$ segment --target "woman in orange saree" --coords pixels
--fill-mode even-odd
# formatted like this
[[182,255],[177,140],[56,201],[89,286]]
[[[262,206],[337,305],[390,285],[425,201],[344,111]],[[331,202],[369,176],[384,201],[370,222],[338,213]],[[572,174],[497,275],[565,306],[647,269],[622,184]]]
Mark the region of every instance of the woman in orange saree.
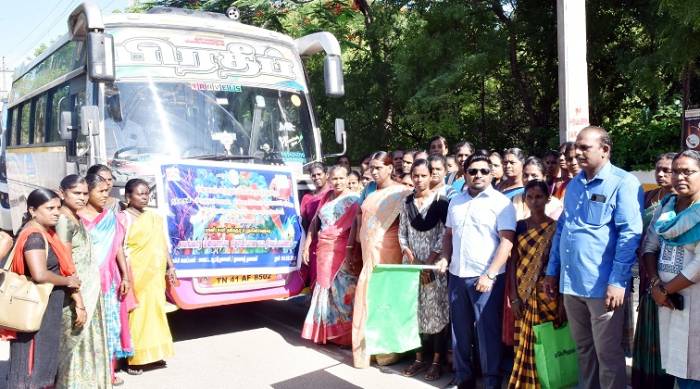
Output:
[[362,204],[360,213],[359,240],[362,250],[363,267],[358,279],[358,283],[356,288],[352,332],[352,342],[354,366],[358,368],[367,368],[370,363],[370,355],[366,353],[365,332],[365,326],[367,318],[367,303],[366,296],[368,285],[374,266],[380,264],[402,264],[402,255],[398,237],[399,225],[398,218],[400,210],[406,197],[411,193],[407,188],[391,179],[393,167],[391,155],[385,152],[376,152],[370,158],[369,169],[377,185],[377,190],[368,196]]

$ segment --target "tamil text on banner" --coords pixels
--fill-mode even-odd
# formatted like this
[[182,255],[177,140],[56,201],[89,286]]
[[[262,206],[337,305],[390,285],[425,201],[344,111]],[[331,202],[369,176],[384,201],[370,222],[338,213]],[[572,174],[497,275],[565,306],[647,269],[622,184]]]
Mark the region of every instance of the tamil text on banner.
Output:
[[159,171],[159,207],[166,216],[172,258],[180,277],[199,277],[228,275],[277,274],[286,273],[299,268],[298,252],[301,230],[296,184],[291,170],[287,167],[204,161],[189,161],[179,163],[161,164]]
[[367,294],[367,318],[365,330],[367,353],[371,355],[403,352],[418,348],[421,344],[418,329],[418,319],[417,315],[420,271],[426,268],[434,268],[417,265],[377,265],[374,269],[369,282]]

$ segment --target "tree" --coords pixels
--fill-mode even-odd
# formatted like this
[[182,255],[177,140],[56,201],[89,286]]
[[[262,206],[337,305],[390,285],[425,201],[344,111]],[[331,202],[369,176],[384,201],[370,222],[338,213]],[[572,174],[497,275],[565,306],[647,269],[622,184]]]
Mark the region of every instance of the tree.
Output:
[[[444,134],[450,143],[467,139],[488,150],[519,146],[537,156],[558,144],[558,105],[556,23],[556,1],[454,0],[240,0],[235,3],[242,11],[242,21],[297,37],[318,31],[329,31],[339,39],[342,48],[346,83],[346,96],[342,99],[330,99],[323,95],[322,59],[314,57],[305,60],[316,110],[326,145],[333,144],[332,124],[335,117],[345,117],[349,133],[350,157],[356,161],[373,150],[391,148],[425,148],[427,139],[436,134]],[[649,168],[657,153],[677,149],[681,109],[700,102],[697,73],[700,42],[700,3],[690,0],[587,0],[590,121],[608,128],[615,143],[614,162],[626,168]],[[141,4],[137,10],[142,11],[156,5],[176,6],[224,13],[230,1],[161,0]]]

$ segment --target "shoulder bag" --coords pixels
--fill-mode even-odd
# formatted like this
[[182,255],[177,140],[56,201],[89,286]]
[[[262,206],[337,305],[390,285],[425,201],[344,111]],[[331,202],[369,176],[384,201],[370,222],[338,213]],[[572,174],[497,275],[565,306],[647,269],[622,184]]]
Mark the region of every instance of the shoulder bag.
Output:
[[[10,271],[16,246],[8,256],[4,266],[0,271],[0,327],[19,332],[34,332],[39,330],[48,301],[54,285],[50,283],[37,284],[25,275],[20,275]],[[45,252],[48,258],[48,243],[42,233],[46,246]]]

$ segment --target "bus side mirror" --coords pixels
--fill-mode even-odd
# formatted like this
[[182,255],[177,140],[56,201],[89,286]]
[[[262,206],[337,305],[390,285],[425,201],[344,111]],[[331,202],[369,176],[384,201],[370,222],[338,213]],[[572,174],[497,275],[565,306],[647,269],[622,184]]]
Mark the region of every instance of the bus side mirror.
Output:
[[336,142],[341,145],[345,144],[346,138],[345,124],[344,119],[340,118],[336,118],[335,121],[335,134]]
[[74,128],[72,125],[72,112],[68,111],[61,112],[60,120],[59,133],[62,140],[72,140],[72,132]]
[[88,59],[87,66],[90,79],[97,81],[115,81],[115,75],[114,51],[113,38],[111,35],[99,32],[89,32],[87,42],[87,53]]
[[338,55],[326,55],[324,62],[324,79],[326,95],[332,97],[340,97],[344,96],[344,84],[342,64],[342,58]]
[[344,119],[340,118],[335,118],[335,126],[334,130],[335,134],[335,139],[338,144],[342,145],[342,151],[339,153],[325,155],[324,158],[328,158],[337,157],[345,155],[347,151],[347,147],[345,125]]
[[82,106],[81,109],[81,134],[85,136],[95,135],[99,134],[99,110],[97,106]]

